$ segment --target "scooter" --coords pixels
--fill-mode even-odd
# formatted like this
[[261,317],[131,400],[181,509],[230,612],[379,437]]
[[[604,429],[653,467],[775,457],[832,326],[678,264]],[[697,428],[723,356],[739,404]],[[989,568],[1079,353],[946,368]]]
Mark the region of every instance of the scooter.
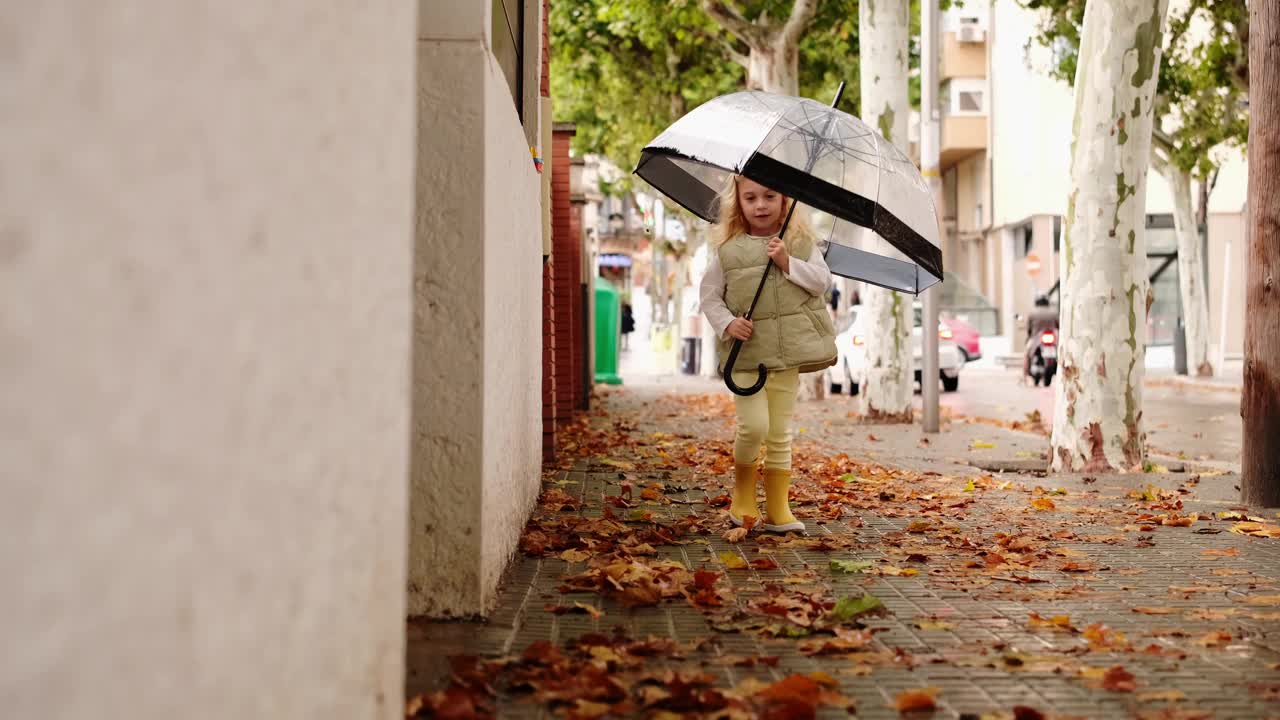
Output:
[[1037,343],[1032,347],[1028,371],[1035,385],[1040,385],[1042,381],[1044,386],[1048,387],[1057,371],[1058,366],[1057,357],[1057,329],[1041,332]]

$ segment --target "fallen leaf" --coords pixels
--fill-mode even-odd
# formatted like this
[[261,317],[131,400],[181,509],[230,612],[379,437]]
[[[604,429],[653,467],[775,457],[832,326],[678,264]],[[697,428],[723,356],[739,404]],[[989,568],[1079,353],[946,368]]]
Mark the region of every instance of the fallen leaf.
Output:
[[873,567],[874,563],[867,561],[839,560],[831,560],[829,567],[830,571],[850,574],[855,573],[862,573]]
[[745,527],[736,527],[725,532],[722,536],[723,539],[732,544],[740,542],[747,537],[749,530]]
[[1206,634],[1196,640],[1196,643],[1205,647],[1221,647],[1226,645],[1231,641],[1233,637],[1231,633],[1223,631],[1214,631]]
[[1236,557],[1240,555],[1238,548],[1221,549],[1207,549],[1202,551],[1202,554],[1206,556],[1215,556]]
[[1177,613],[1178,609],[1171,607],[1151,607],[1144,606],[1131,608],[1133,612],[1149,615],[1165,615]]
[[1073,630],[1069,615],[1058,615],[1047,618],[1041,616],[1037,613],[1033,612],[1028,614],[1028,627],[1033,628],[1048,628],[1066,630]]
[[992,443],[984,441],[980,441],[974,440],[971,445],[971,449],[993,449],[997,446]]
[[1267,523],[1251,522],[1236,523],[1230,528],[1230,532],[1234,533],[1247,535],[1255,537],[1280,538],[1280,525],[1275,525]]
[[1244,602],[1251,605],[1267,606],[1268,605],[1280,605],[1280,595],[1255,595],[1246,597]]
[[955,628],[953,624],[945,621],[933,618],[923,618],[925,619],[916,620],[913,624],[914,627],[921,630],[951,630]]
[[963,492],[974,492],[976,489],[973,479],[969,479],[964,488],[963,487]]
[[1179,702],[1187,699],[1185,695],[1181,690],[1164,690],[1162,691],[1152,691],[1137,694],[1135,697],[1138,702],[1148,703],[1149,702]]
[[1045,720],[1046,716],[1038,710],[1027,706],[1016,705],[1012,709],[1014,720]]
[[879,599],[870,594],[865,593],[860,597],[845,597],[838,601],[833,609],[829,612],[829,616],[840,622],[846,622],[862,614],[882,609],[883,605]]
[[896,696],[894,708],[900,713],[906,713],[916,711],[930,711],[936,709],[936,697],[940,690],[935,687],[924,688],[904,691]]
[[627,471],[635,471],[635,465],[629,462],[612,459],[603,459],[601,463],[608,465]]
[[737,553],[730,551],[725,551],[718,554],[722,563],[729,569],[744,569],[748,567],[747,561]]
[[1046,497],[1042,497],[1034,500],[1030,503],[1031,507],[1039,511],[1048,511],[1056,509],[1056,504],[1050,499]]
[[761,570],[768,570],[777,569],[779,565],[774,558],[765,556],[767,557],[758,558],[750,562],[750,566],[754,569]]
[[1136,689],[1136,684],[1135,677],[1121,666],[1114,666],[1108,670],[1102,679],[1102,687],[1113,692],[1134,692]]
[[568,549],[559,554],[560,559],[573,563],[574,562],[581,562],[592,556],[590,554],[580,550],[572,549]]

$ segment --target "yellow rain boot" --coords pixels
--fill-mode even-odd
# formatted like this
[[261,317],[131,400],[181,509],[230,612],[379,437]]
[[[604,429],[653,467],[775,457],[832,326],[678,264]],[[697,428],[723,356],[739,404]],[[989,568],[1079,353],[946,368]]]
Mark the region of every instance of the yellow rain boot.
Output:
[[766,502],[766,514],[763,529],[768,532],[781,533],[796,531],[805,532],[805,525],[792,514],[789,504],[789,490],[791,471],[765,468],[764,479]]
[[753,516],[759,519],[760,514],[756,501],[756,489],[758,474],[757,468],[753,465],[735,465],[735,484],[729,513],[731,521],[737,526],[742,526],[744,517]]

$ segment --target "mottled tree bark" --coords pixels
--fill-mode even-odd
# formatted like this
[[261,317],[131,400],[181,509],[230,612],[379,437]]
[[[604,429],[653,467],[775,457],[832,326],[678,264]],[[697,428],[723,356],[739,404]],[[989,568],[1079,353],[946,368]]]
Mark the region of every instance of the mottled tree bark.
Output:
[[1169,183],[1174,202],[1175,235],[1177,239],[1179,284],[1183,316],[1188,370],[1191,375],[1212,376],[1213,369],[1209,356],[1209,336],[1207,290],[1204,285],[1204,255],[1192,199],[1192,179],[1189,173],[1170,164],[1157,164],[1157,168]]
[[798,43],[816,13],[818,0],[795,0],[787,17],[774,20],[764,13],[753,19],[748,19],[739,12],[733,3],[726,3],[719,0],[702,0],[702,6],[707,14],[739,41],[747,46],[748,51],[745,55],[729,47],[730,57],[746,69],[748,89],[788,95],[798,95]]
[[1142,401],[1147,314],[1151,300],[1146,267],[1145,192],[1153,123],[1153,96],[1157,81],[1167,0],[1091,0],[1086,7],[1077,73],[1070,191],[1061,260],[1061,314],[1060,373],[1052,436],[1052,469],[1059,471],[1107,472],[1140,468],[1145,459]]
[[[880,131],[885,138],[905,151],[907,144],[907,123],[910,110],[908,95],[908,62],[909,0],[880,0],[859,4],[862,120]],[[912,296],[868,285],[863,294],[863,327],[865,331],[866,375],[862,390],[866,420],[874,422],[911,422],[913,414],[912,323]],[[891,246],[876,237],[870,251],[890,252]]]

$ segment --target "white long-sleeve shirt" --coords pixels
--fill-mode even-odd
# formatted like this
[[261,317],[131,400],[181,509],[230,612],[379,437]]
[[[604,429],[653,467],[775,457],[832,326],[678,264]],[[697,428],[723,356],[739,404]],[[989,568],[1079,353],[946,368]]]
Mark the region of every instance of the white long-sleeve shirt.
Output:
[[[736,316],[729,309],[724,301],[725,280],[718,253],[712,250],[707,267],[700,284],[700,307],[720,339],[727,339],[726,328]],[[789,258],[789,272],[783,274],[785,278],[815,296],[823,296],[831,282],[831,273],[816,243],[807,261],[793,256]],[[766,244],[770,237],[748,236]]]

